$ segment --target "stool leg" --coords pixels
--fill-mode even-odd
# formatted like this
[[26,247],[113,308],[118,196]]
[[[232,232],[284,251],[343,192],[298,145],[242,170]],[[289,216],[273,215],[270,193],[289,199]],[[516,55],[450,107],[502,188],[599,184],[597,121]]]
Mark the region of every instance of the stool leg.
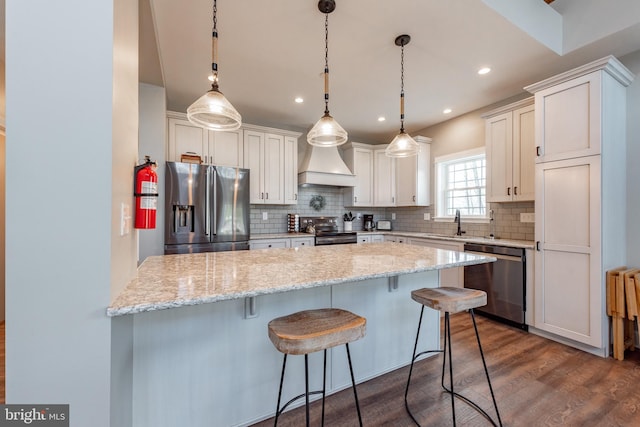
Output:
[[[453,377],[452,354],[451,332],[450,329],[450,313],[445,311],[445,353],[448,345],[449,372],[450,380],[450,388],[449,392],[451,395],[452,415],[454,427],[456,426],[455,405],[455,396],[453,384]],[[443,369],[442,380],[444,383],[444,361],[448,355],[446,353],[443,357]]]
[[283,364],[280,383],[278,396],[277,403],[275,419],[274,423],[274,427],[277,427],[278,420],[280,413],[280,404],[281,400],[283,383],[285,372],[287,358],[287,354],[285,352],[283,360]]
[[360,410],[357,393],[356,386],[356,384],[353,372],[352,365],[349,348],[349,344],[347,343],[345,344],[346,348],[347,356],[349,365],[351,378],[356,406],[358,417],[359,422],[359,426],[362,427],[361,411]]
[[325,348],[324,352],[323,373],[323,377],[322,398],[322,412],[321,425],[324,426],[325,414],[325,402],[326,380],[326,367],[327,355],[327,351]]
[[490,391],[496,413],[497,415],[499,426],[502,427],[502,424],[495,397],[492,387],[489,375],[484,356],[477,327],[476,323],[473,309],[469,310],[472,319],[477,340],[478,346],[480,352],[483,365]]
[[423,317],[424,309],[424,305],[422,305],[416,336],[414,346],[410,368],[409,374],[405,391],[404,399],[405,401],[405,408],[407,412],[410,416],[416,425],[420,425],[411,412],[408,405],[408,400],[407,400],[410,383],[413,369],[416,358],[417,349],[420,333],[421,325]]
[[309,391],[309,384],[308,361],[308,355],[306,354],[304,355],[305,363],[305,395],[306,417],[306,426],[309,427],[310,425]]

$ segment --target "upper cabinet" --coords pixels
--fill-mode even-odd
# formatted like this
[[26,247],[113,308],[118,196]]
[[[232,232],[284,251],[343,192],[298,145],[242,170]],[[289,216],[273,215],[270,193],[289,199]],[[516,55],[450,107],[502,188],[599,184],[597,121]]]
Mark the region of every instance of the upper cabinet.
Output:
[[385,154],[386,144],[383,149],[378,146],[373,150],[374,166],[373,194],[374,198],[374,206],[387,207],[396,206],[396,160],[390,157]]
[[205,164],[245,168],[250,169],[250,203],[255,204],[296,204],[298,197],[298,168],[297,164],[298,140],[300,133],[277,129],[245,124],[238,130],[229,132],[218,132],[210,131],[189,122],[184,113],[167,112],[168,132],[168,161],[180,161],[183,154],[199,155]]
[[416,156],[404,158],[390,158],[385,155],[386,145],[372,145],[353,142],[346,144],[343,149],[344,161],[356,176],[356,185],[352,188],[345,189],[345,203],[349,206],[383,207],[398,206],[428,206],[430,202],[429,192],[430,168],[430,145],[431,139],[417,135],[415,139],[420,145],[420,153]]
[[395,159],[396,163],[396,206],[429,206],[430,202],[430,166],[431,162],[430,155],[430,147],[431,139],[423,136],[417,136],[414,138],[420,146],[420,152],[415,156]]
[[348,206],[373,206],[373,189],[374,169],[373,171],[374,162],[372,146],[354,142],[343,145],[344,159],[345,163],[356,177],[356,182],[354,187],[345,188],[345,193],[344,203]]
[[535,137],[535,114],[534,101],[533,97],[516,103],[508,105],[492,111],[482,116],[485,120],[487,168],[487,202],[526,201],[532,201],[535,197],[535,160],[536,156]]
[[168,153],[167,160],[180,162],[183,154],[199,155],[204,163],[222,166],[243,167],[244,146],[242,129],[226,132],[214,132],[192,124],[187,119],[185,114],[172,112],[168,112]]

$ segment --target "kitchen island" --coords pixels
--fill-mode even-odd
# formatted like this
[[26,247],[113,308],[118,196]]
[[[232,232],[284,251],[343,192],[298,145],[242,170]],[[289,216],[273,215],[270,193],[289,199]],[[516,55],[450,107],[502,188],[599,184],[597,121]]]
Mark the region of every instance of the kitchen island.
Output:
[[[109,316],[132,317],[130,347],[125,353],[131,356],[133,426],[228,426],[247,425],[273,415],[282,359],[267,337],[267,323],[273,318],[305,309],[337,307],[352,311],[367,319],[367,335],[351,346],[356,381],[360,382],[409,364],[420,308],[410,297],[410,292],[418,288],[439,286],[439,270],[448,268],[494,261],[494,258],[432,248],[390,243],[343,245],[149,257],[139,268],[137,275],[106,311]],[[327,386],[329,393],[350,386],[350,380],[342,346],[328,352]],[[288,364],[287,379],[283,397],[297,394],[304,388],[303,359],[293,357]],[[439,343],[439,313],[428,309],[421,345],[435,349]],[[311,372],[321,372],[321,352],[310,356]],[[321,383],[321,375],[312,375],[311,387],[317,389]]]

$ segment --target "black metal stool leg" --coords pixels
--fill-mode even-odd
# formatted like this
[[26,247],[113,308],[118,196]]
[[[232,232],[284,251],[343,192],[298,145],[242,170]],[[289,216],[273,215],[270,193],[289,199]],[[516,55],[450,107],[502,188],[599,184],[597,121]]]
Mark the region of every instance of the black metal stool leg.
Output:
[[308,355],[306,354],[304,355],[305,363],[305,396],[306,418],[306,426],[309,427],[310,425],[309,391],[309,383],[308,360]]
[[353,372],[350,354],[349,348],[349,344],[345,343],[347,355],[350,371],[350,373],[354,395],[356,406],[358,417],[360,427],[362,427],[361,411],[360,410],[358,398],[357,394],[355,378]]
[[327,350],[325,348],[324,351],[323,373],[322,401],[322,412],[321,425],[324,426],[325,415],[325,411],[326,381]]
[[279,390],[277,403],[276,412],[275,416],[274,427],[277,427],[278,420],[280,413],[280,404],[281,400],[283,383],[285,372],[287,358],[287,354],[286,353],[284,354],[283,363],[280,385]]
[[[452,415],[454,427],[456,426],[455,405],[455,395],[453,385],[453,377],[452,354],[452,347],[450,325],[450,316],[449,312],[445,312],[445,348],[448,344],[449,373],[450,377],[450,388],[449,392],[451,395]],[[445,359],[447,355],[445,353],[443,359]]]
[[472,319],[479,349],[484,369],[490,391],[496,413],[497,415],[499,426],[502,427],[502,423],[494,393],[491,383],[483,352],[477,327],[475,319],[474,310],[470,309],[469,311]]

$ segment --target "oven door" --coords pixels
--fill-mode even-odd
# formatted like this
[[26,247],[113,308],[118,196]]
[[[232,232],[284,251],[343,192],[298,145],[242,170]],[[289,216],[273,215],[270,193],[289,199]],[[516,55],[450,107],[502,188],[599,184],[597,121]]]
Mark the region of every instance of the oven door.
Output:
[[345,235],[323,236],[316,236],[315,241],[316,246],[328,245],[343,244],[357,244],[357,233],[352,234]]

